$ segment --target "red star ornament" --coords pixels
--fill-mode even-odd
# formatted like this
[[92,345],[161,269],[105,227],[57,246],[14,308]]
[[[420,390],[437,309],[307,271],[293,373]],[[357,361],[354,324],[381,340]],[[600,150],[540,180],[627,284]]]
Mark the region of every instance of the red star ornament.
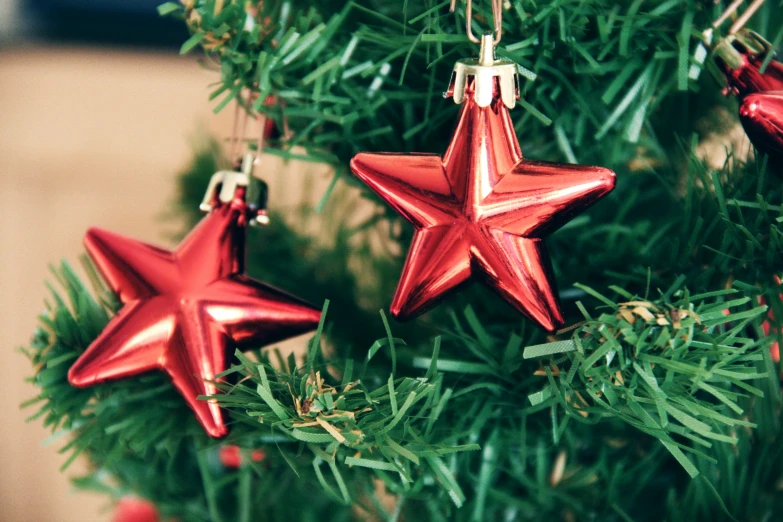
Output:
[[232,202],[219,205],[207,215],[173,252],[97,228],[89,230],[84,240],[89,254],[110,287],[125,305],[68,371],[69,384],[84,388],[102,382],[129,377],[152,369],[167,372],[207,433],[214,438],[224,436],[228,431],[218,405],[213,401],[197,401],[198,395],[215,395],[218,390],[211,381],[227,367],[227,352],[234,347],[258,347],[313,330],[320,320],[320,310],[275,288],[249,278],[244,274],[245,240],[248,206],[244,199],[244,189],[239,189]]
[[563,225],[614,188],[616,174],[605,168],[542,162],[523,159],[508,108],[501,98],[497,82],[489,106],[478,106],[471,79],[465,88],[464,99],[451,141],[443,157],[429,154],[359,153],[351,160],[351,168],[357,176],[415,227],[415,233],[391,307],[393,317],[405,320],[425,312],[447,293],[474,277],[495,290],[518,310],[546,330],[553,331],[564,323],[543,238]]

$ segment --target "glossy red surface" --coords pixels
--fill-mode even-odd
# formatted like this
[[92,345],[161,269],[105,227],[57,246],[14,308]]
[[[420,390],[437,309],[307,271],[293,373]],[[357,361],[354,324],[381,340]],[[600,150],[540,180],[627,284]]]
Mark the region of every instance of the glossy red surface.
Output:
[[86,249],[107,283],[125,305],[70,369],[68,379],[73,386],[84,387],[153,370],[166,371],[209,435],[218,438],[228,433],[221,411],[216,402],[196,400],[199,395],[217,394],[216,385],[206,382],[227,368],[227,356],[236,348],[258,347],[310,331],[316,327],[321,315],[320,310],[279,290],[244,275],[245,241],[248,207],[239,191],[232,203],[219,206],[207,215],[173,252],[153,246],[105,230],[91,229],[85,237]]
[[489,107],[481,108],[476,104],[469,86],[451,142],[443,157],[427,154],[359,153],[351,162],[352,171],[415,227],[415,233],[390,311],[398,320],[412,318],[432,307],[448,292],[475,278],[493,288],[518,310],[548,331],[552,331],[564,323],[543,239],[614,188],[615,174],[606,168],[548,163],[523,159],[508,110],[497,95]]
[[783,163],[783,91],[750,94],[743,99],[739,112],[740,120],[746,133],[753,144],[758,150],[768,155],[770,159],[779,164]]

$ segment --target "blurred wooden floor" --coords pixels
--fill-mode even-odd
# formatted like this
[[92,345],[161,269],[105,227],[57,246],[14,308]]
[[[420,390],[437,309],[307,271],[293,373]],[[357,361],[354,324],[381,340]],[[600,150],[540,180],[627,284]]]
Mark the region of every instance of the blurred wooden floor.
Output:
[[[1,522],[34,521],[81,522],[110,520],[105,498],[81,493],[75,494],[58,469],[65,459],[55,451],[63,442],[44,447],[42,443],[49,435],[39,422],[23,423],[31,411],[20,411],[19,404],[36,393],[33,387],[22,380],[31,374],[31,366],[16,348],[27,343],[47,293],[43,283],[49,278],[48,265],[64,258],[75,263],[82,251],[81,241],[84,231],[93,224],[155,243],[166,243],[161,217],[174,195],[174,177],[191,159],[191,140],[198,130],[228,136],[232,110],[213,116],[206,86],[216,80],[216,74],[200,68],[193,58],[151,53],[80,48],[39,48],[0,51],[0,329],[3,338],[0,353],[0,414],[0,518]],[[78,474],[85,464],[79,462],[69,470],[68,475]],[[272,169],[279,175],[283,165],[278,161]],[[297,183],[313,183],[303,177],[298,177]],[[316,175],[316,182],[325,179],[322,172]],[[275,185],[270,183],[270,193],[275,196]]]

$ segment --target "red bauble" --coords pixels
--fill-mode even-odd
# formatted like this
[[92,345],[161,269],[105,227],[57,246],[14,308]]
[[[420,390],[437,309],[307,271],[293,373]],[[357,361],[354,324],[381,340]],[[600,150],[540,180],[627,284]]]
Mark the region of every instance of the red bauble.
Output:
[[463,105],[450,144],[443,157],[427,154],[359,153],[351,162],[352,171],[415,227],[415,233],[390,311],[398,320],[412,318],[433,306],[447,292],[474,278],[488,284],[518,310],[550,332],[564,323],[543,238],[612,190],[615,184],[615,173],[605,168],[540,162],[523,158],[508,109],[497,86],[488,107],[477,103],[471,79],[465,90]]
[[117,504],[112,522],[159,522],[160,519],[156,507],[151,503],[145,500],[131,497],[127,497],[120,500]]
[[244,189],[239,189],[232,202],[217,205],[182,242],[176,250],[172,252],[113,233],[97,229],[88,230],[85,241],[88,252],[110,287],[125,305],[70,369],[68,379],[73,386],[86,387],[106,381],[128,377],[151,370],[161,370],[169,374],[173,382],[210,436],[219,437],[228,433],[220,408],[214,401],[199,401],[198,396],[215,394],[218,390],[210,381],[227,368],[227,354],[235,348],[258,347],[310,331],[317,326],[321,314],[318,309],[277,289],[247,277],[244,273],[246,225],[250,209],[244,199]]

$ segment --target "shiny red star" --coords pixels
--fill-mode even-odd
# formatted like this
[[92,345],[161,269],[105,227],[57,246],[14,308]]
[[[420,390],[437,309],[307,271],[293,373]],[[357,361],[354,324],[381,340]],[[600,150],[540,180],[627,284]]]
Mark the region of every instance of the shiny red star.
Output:
[[551,265],[542,238],[558,228],[614,188],[615,174],[606,168],[547,163],[523,159],[508,110],[497,94],[489,107],[478,107],[472,92],[468,91],[450,144],[444,156],[416,154],[359,153],[351,162],[352,171],[415,227],[415,233],[391,308],[392,315],[400,319],[408,319],[429,309],[447,292],[475,277],[489,285],[521,312],[549,331],[555,330],[563,321],[551,272]]
[[214,395],[219,390],[210,382],[227,367],[227,352],[230,347],[258,347],[312,330],[319,323],[320,311],[294,297],[244,275],[244,252],[247,205],[239,196],[232,203],[219,206],[203,219],[173,253],[108,231],[91,229],[84,238],[87,250],[110,287],[125,305],[70,369],[68,379],[73,386],[84,387],[157,369],[167,372],[209,435],[219,437],[228,433],[220,409],[214,401],[197,401],[198,395]]

